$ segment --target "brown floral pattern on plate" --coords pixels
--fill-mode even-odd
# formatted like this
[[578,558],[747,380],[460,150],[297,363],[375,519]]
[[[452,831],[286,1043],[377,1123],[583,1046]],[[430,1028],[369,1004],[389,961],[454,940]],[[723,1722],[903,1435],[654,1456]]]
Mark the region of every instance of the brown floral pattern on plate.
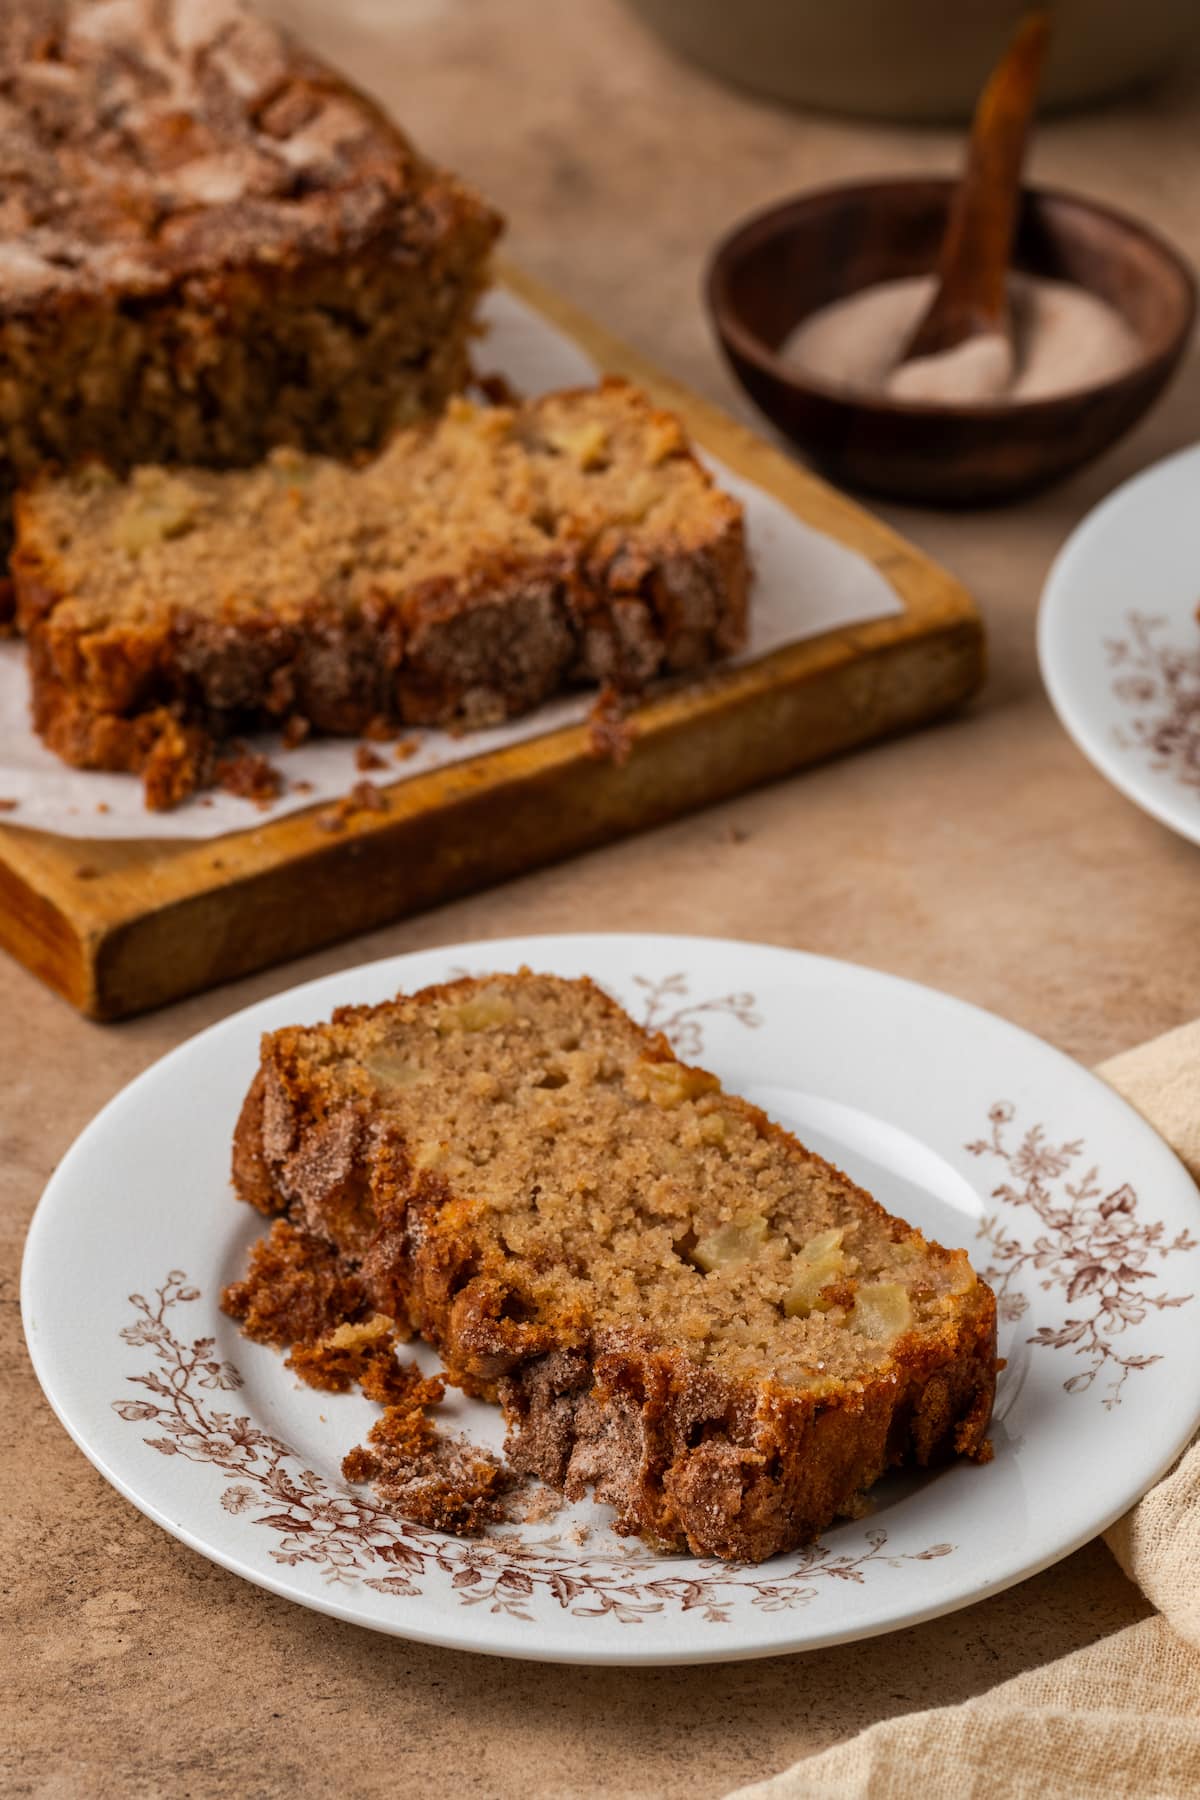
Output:
[[[749,1029],[757,1029],[762,1021],[756,1010],[756,998],[752,993],[738,992],[700,1001],[690,1001],[687,977],[682,972],[656,978],[635,974],[632,979],[639,991],[642,1009],[641,1022],[646,1029],[664,1032],[680,1057],[697,1056],[703,1051],[705,1015],[726,1015]],[[630,1005],[631,1013],[637,1007],[635,1002]]]
[[1160,1361],[1162,1355],[1125,1352],[1113,1341],[1144,1321],[1149,1311],[1180,1307],[1192,1301],[1192,1294],[1169,1294],[1155,1288],[1154,1261],[1198,1248],[1198,1240],[1185,1228],[1168,1241],[1163,1223],[1139,1217],[1137,1193],[1127,1181],[1109,1190],[1095,1166],[1086,1167],[1082,1140],[1052,1143],[1039,1122],[1018,1131],[1012,1103],[996,1102],[989,1111],[990,1134],[964,1146],[972,1155],[999,1160],[1008,1176],[991,1190],[991,1197],[1013,1207],[1031,1210],[1043,1229],[1028,1245],[1006,1228],[1000,1213],[982,1219],[977,1234],[991,1244],[995,1260],[981,1272],[996,1290],[1000,1318],[1013,1324],[1026,1314],[1031,1300],[1019,1283],[1034,1275],[1042,1291],[1064,1290],[1069,1312],[1059,1325],[1041,1324],[1026,1341],[1032,1345],[1069,1351],[1088,1360],[1086,1365],[1061,1384],[1068,1393],[1086,1392],[1104,1370],[1111,1376],[1102,1403],[1108,1410],[1119,1404],[1128,1375]]
[[868,1570],[942,1558],[955,1547],[941,1542],[914,1553],[889,1551],[887,1530],[873,1525],[861,1537],[862,1548],[839,1550],[818,1541],[789,1557],[756,1566],[657,1556],[641,1545],[614,1541],[603,1553],[582,1553],[566,1533],[530,1539],[500,1528],[477,1540],[457,1539],[405,1520],[306,1467],[289,1445],[254,1424],[250,1416],[226,1411],[214,1403],[219,1392],[235,1392],[244,1385],[237,1367],[217,1356],[214,1338],[178,1336],[167,1316],[202,1296],[182,1270],[174,1269],[150,1299],[137,1293],[128,1296],[136,1317],[119,1331],[128,1346],[150,1349],[154,1366],[126,1378],[146,1396],[115,1400],[112,1408],[128,1423],[155,1428],[143,1441],[158,1453],[216,1469],[226,1480],[218,1499],[224,1510],[274,1534],[267,1553],[275,1564],[315,1566],[328,1586],[364,1586],[399,1599],[419,1597],[430,1579],[445,1578],[457,1602],[534,1623],[531,1602],[543,1595],[579,1619],[610,1618],[626,1626],[670,1610],[699,1613],[707,1622],[729,1623],[733,1602],[745,1599],[766,1613],[806,1607],[825,1581],[863,1583]]
[[1128,724],[1115,730],[1119,747],[1144,754],[1152,771],[1168,774],[1182,787],[1200,790],[1200,637],[1195,645],[1181,649],[1160,637],[1168,624],[1167,618],[1131,611],[1126,615],[1127,636],[1105,640],[1105,651],[1114,674],[1110,685],[1113,695],[1129,712]]

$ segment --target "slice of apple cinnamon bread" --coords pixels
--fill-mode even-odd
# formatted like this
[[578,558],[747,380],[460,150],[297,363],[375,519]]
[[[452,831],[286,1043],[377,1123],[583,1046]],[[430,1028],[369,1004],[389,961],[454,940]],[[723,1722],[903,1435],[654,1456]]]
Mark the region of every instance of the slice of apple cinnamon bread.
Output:
[[512,1464],[577,1497],[588,1487],[617,1509],[617,1529],[699,1554],[756,1561],[811,1539],[889,1468],[963,1454],[983,1460],[995,1378],[995,1299],[961,1252],[928,1241],[710,1074],[678,1061],[664,1038],[645,1032],[592,982],[522,973],[456,981],[375,1007],[341,1008],[330,1023],[269,1034],[235,1135],[234,1178],[242,1198],[332,1246],[363,1316],[381,1314],[436,1344],[452,1382],[504,1406]]
[[170,807],[208,779],[217,743],[237,732],[275,725],[341,735],[402,726],[484,727],[532,709],[562,689],[593,682],[635,692],[660,675],[703,669],[745,641],[748,572],[741,505],[720,490],[692,452],[679,422],[629,384],[614,379],[511,407],[480,407],[458,399],[440,419],[398,432],[375,459],[358,467],[285,449],[245,471],[142,467],[123,483],[95,464],[21,493],[13,568],[20,622],[28,636],[34,725],[51,749],[74,766],[141,771],[151,807]]

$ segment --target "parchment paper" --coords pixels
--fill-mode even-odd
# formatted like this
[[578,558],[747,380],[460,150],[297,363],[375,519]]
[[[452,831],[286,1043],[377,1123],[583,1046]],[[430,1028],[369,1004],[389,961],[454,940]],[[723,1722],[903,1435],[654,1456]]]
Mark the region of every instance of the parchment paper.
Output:
[[[18,802],[0,820],[78,838],[206,839],[261,826],[265,819],[338,799],[363,777],[355,762],[356,740],[322,740],[286,752],[276,734],[261,734],[247,741],[269,758],[284,776],[285,791],[265,812],[248,800],[220,793],[195,798],[170,813],[147,813],[138,776],[73,771],[43,747],[29,725],[24,646],[12,641],[0,644],[0,799]],[[705,458],[719,479],[746,507],[748,539],[756,573],[752,597],[750,642],[737,661],[749,661],[781,646],[841,626],[899,613],[903,608],[892,588],[868,561],[796,519],[780,502],[728,471],[716,458]],[[483,309],[490,330],[477,360],[487,372],[499,371],[521,392],[529,395],[594,379],[597,371],[575,343],[510,294],[494,292]],[[522,720],[457,738],[436,730],[419,733],[417,752],[398,764],[388,744],[373,746],[387,766],[368,775],[380,787],[581,721],[595,698],[586,692],[549,704]]]

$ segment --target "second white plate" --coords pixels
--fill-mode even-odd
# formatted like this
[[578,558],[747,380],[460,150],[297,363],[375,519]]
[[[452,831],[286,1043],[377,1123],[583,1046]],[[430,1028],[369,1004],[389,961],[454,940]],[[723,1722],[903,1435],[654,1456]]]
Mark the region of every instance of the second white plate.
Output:
[[[908,1625],[967,1604],[1037,1571],[1102,1530],[1165,1470],[1196,1427],[1200,1326],[1200,1200],[1188,1174],[1152,1130],[1103,1083],[1048,1046],[994,1017],[905,981],[825,959],[744,943],[648,936],[578,936],[480,942],[379,962],[286,992],[218,1024],[150,1068],[97,1116],[59,1166],[41,1202],[28,1238],[21,1295],[26,1332],[37,1373],[60,1419],[97,1468],[142,1511],[205,1556],[298,1603],[386,1632],[474,1651],[582,1663],[687,1663],[809,1649]],[[264,1222],[231,1195],[228,1170],[231,1135],[264,1029],[323,1018],[339,1003],[371,1002],[460,973],[523,965],[568,975],[592,974],[633,1011],[844,1167],[889,1207],[948,1244],[965,1246],[999,1292],[1002,1372],[993,1431],[995,1462],[879,1484],[868,1517],[830,1529],[820,1544],[753,1568],[661,1555],[612,1535],[599,1508],[576,1508],[553,1522],[461,1541],[392,1517],[340,1478],[340,1461],[375,1415],[367,1401],[299,1388],[276,1353],[244,1341],[217,1302]],[[455,1397],[447,1410],[477,1441],[499,1444],[496,1409]]]
[[1082,521],[1059,553],[1047,579],[1039,613],[1038,644],[1043,681],[1062,723],[1085,755],[1116,788],[1162,823],[1200,844],[1200,622],[1200,445],[1163,461],[1121,487]]

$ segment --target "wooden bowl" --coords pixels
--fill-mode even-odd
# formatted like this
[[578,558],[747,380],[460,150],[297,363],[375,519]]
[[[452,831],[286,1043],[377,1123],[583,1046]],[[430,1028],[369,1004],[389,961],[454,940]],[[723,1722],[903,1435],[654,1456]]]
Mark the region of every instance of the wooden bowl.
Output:
[[799,321],[836,299],[882,281],[928,273],[936,262],[954,182],[921,177],[850,185],[812,192],[773,207],[738,226],[719,244],[708,270],[707,300],[718,337],[741,384],[769,419],[836,480],[853,487],[931,504],[969,505],[1007,500],[1049,484],[1101,454],[1129,429],[1156,399],[1176,368],[1189,339],[1197,300],[1192,270],[1166,242],[1127,216],[1081,197],[1046,189],[1025,189],[1013,260],[1018,270],[1080,285],[1107,301],[1122,315],[1142,347],[1134,366],[1090,385],[1039,400],[947,406],[848,392],[786,362],[777,352]]

